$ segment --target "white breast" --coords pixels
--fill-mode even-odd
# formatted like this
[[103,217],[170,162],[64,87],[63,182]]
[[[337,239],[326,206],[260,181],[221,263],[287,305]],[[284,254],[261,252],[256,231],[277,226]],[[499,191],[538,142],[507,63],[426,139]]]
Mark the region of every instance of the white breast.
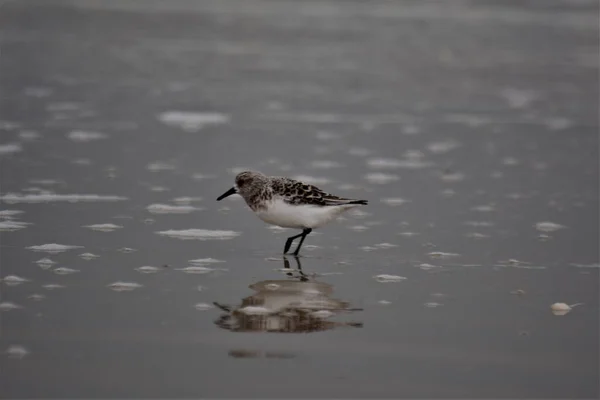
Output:
[[278,198],[268,203],[266,210],[260,210],[256,212],[257,216],[262,220],[270,224],[288,228],[302,229],[307,228],[317,228],[333,220],[343,212],[357,205],[327,206],[305,205],[294,205],[285,203],[282,199]]

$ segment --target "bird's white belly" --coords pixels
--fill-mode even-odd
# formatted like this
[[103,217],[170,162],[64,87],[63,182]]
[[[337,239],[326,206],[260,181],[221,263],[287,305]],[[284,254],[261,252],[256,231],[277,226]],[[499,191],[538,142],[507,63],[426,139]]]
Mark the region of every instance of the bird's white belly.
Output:
[[296,205],[289,204],[280,199],[276,199],[269,203],[265,210],[260,210],[256,212],[257,216],[266,223],[288,228],[302,229],[309,228],[317,228],[331,221],[344,211],[353,207],[353,205],[337,206]]

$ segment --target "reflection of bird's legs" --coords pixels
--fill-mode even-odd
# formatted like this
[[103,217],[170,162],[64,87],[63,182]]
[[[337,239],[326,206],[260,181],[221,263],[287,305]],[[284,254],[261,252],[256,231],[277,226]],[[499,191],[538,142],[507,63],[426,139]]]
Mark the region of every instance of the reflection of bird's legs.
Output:
[[[298,278],[302,281],[307,281],[308,279],[304,273],[303,274],[302,267],[300,261],[298,257],[294,257],[296,261],[297,268],[299,276]],[[288,258],[284,256],[283,258],[284,262],[284,269],[291,270],[290,264]],[[291,277],[294,277],[293,273],[288,271],[287,275]]]
[[302,270],[301,262],[300,261],[299,257],[295,256],[294,258],[295,258],[297,266],[298,271],[300,276],[300,280],[304,282],[305,281],[309,280],[308,279]]

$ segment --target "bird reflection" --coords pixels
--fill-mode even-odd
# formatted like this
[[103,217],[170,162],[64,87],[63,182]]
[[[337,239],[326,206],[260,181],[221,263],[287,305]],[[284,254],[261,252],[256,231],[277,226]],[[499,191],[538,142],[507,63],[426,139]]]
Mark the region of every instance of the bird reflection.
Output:
[[214,302],[224,312],[214,323],[221,328],[236,332],[267,332],[290,333],[304,333],[324,331],[341,327],[363,327],[361,322],[342,322],[329,320],[334,316],[344,313],[362,310],[349,307],[349,303],[330,297],[333,293],[333,286],[329,284],[310,279],[303,273],[300,261],[296,256],[297,270],[291,270],[288,259],[284,256],[284,269],[290,270],[286,274],[292,279],[282,280],[267,280],[257,282],[249,286],[255,293],[243,299],[240,306],[227,306]]

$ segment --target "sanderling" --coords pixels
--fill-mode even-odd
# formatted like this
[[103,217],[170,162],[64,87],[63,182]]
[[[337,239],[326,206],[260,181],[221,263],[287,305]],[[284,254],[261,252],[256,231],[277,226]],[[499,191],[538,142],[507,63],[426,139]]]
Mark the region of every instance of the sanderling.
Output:
[[270,177],[258,172],[245,171],[238,174],[235,179],[235,186],[216,199],[219,201],[233,194],[238,194],[242,196],[248,205],[260,219],[267,223],[287,228],[302,229],[302,233],[288,238],[284,247],[284,254],[288,252],[293,241],[301,236],[300,242],[293,255],[297,256],[305,238],[314,229],[322,226],[329,222],[345,211],[359,205],[367,205],[367,200],[357,200],[343,198],[329,194],[314,186],[285,177]]

